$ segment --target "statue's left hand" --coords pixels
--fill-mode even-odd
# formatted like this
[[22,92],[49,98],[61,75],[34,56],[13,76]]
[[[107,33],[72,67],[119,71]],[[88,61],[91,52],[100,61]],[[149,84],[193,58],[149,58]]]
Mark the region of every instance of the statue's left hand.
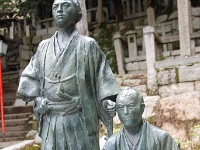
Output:
[[48,107],[46,99],[41,97],[37,97],[35,100],[36,106],[35,111],[39,112],[41,114],[47,114],[49,112],[50,108]]
[[116,114],[116,103],[110,100],[106,100],[108,99],[104,100],[103,100],[102,104],[104,109],[110,116],[114,117]]

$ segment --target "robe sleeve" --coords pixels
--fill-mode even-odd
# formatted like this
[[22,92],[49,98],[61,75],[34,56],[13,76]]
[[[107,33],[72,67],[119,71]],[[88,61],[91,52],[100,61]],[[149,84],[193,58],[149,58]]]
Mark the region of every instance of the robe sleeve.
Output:
[[36,53],[31,59],[29,63],[22,73],[21,75],[19,84],[17,92],[22,99],[27,102],[34,100],[34,98],[40,96],[40,84],[38,75],[39,71],[39,52],[42,44],[40,44]]
[[[92,90],[88,92],[92,92],[93,94],[98,112],[99,119],[103,122],[105,126],[109,126],[108,121],[109,116],[102,106],[102,101],[106,99],[109,99],[115,101],[117,95],[120,91],[120,88],[114,76],[106,58],[106,56],[100,48],[94,39],[91,39],[88,45],[90,46],[86,59],[88,61],[86,66],[89,66],[89,68],[86,68],[86,74],[90,73],[89,78],[87,74],[86,77],[86,81],[88,81],[92,84],[89,85],[92,87],[87,87],[87,88]],[[85,83],[88,85],[90,84]]]
[[115,101],[116,95],[120,92],[120,88],[112,71],[107,60],[106,56],[103,51],[102,51],[94,39],[91,42],[91,50],[93,54],[92,64],[94,65],[95,71],[95,78],[94,82],[96,89],[95,88],[96,95],[98,100],[101,101],[105,99],[110,99],[114,101]]

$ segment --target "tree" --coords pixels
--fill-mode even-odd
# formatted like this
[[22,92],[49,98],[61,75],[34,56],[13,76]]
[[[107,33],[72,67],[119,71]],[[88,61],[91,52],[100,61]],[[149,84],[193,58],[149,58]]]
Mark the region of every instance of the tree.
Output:
[[82,33],[84,35],[88,35],[89,34],[88,31],[88,25],[87,16],[87,12],[85,2],[85,0],[79,0],[80,5],[82,9],[82,13],[83,15],[81,20],[80,21],[79,23],[78,21],[77,28],[81,34]]

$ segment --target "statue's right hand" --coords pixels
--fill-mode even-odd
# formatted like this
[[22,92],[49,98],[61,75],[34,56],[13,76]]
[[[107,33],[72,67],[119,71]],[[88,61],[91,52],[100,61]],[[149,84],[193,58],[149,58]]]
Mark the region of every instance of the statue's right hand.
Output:
[[36,108],[35,106],[35,111],[36,111],[41,114],[47,114],[48,113],[50,109],[47,104],[46,98],[38,97],[35,99]]

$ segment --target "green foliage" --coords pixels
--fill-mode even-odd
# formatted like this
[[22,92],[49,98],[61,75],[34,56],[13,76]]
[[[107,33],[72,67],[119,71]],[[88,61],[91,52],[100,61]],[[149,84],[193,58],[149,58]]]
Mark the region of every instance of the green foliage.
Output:
[[110,25],[104,24],[103,23],[101,27],[98,31],[98,38],[96,39],[99,45],[106,55],[109,63],[113,72],[113,73],[117,73],[117,63],[116,56],[114,48],[114,42],[113,44],[112,34],[114,31],[114,27]]
[[35,17],[39,19],[43,19],[47,18],[52,17],[52,15],[51,11],[52,5],[54,0],[35,0],[37,1],[30,0],[26,0],[26,2],[20,5],[20,14],[22,15],[26,15],[26,17],[30,17],[33,12],[35,16]]
[[26,148],[20,149],[21,150],[40,150],[41,148],[40,149],[41,145],[42,144],[34,144],[32,145],[24,147]]
[[[31,17],[31,14],[34,13],[36,18],[41,19],[52,17],[51,10],[52,5],[54,0],[0,0],[0,12],[3,13],[12,13],[13,16],[9,16],[9,18],[13,18],[17,16],[19,18],[27,17]],[[6,17],[4,16],[3,16],[4,19]],[[2,18],[2,16],[0,17]]]
[[180,150],[188,150],[186,149],[199,150],[200,148],[200,142],[199,144],[200,138],[200,125],[196,125],[198,126],[194,126],[194,130],[192,131],[190,139],[185,141],[181,141],[180,139],[176,139],[176,141],[180,148]]
[[[18,15],[20,11],[20,7],[19,9],[20,5],[21,5],[27,1],[25,0],[0,0],[0,13],[5,15],[1,16],[1,20],[3,18],[15,18],[16,16],[20,17]],[[7,14],[11,14],[11,16],[9,15]]]

